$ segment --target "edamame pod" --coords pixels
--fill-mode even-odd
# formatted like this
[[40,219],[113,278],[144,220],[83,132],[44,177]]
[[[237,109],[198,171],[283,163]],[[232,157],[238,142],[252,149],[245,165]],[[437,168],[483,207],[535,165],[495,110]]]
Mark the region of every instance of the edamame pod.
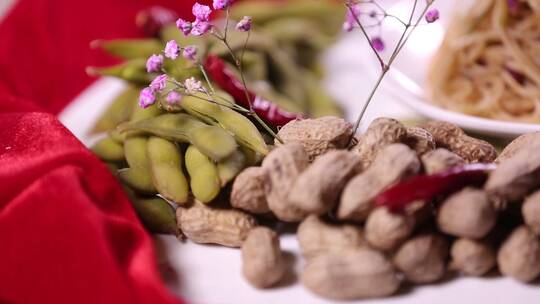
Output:
[[116,97],[96,122],[91,132],[94,133],[104,132],[116,128],[117,125],[125,121],[129,120],[133,111],[133,105],[137,103],[138,95],[139,97],[140,88],[134,86],[130,86],[121,93]]
[[124,160],[124,150],[122,145],[114,140],[110,137],[105,137],[92,146],[91,150],[102,160],[108,162],[119,162]]
[[301,105],[304,113],[308,113],[309,106],[306,99],[305,88],[303,84],[302,77],[297,64],[288,54],[281,50],[276,48],[269,52],[269,55],[272,66],[275,68],[275,72],[278,76],[275,85],[277,89],[285,94],[290,98]]
[[157,233],[173,234],[177,235],[178,233],[175,211],[165,200],[157,198],[152,199],[133,199],[132,204],[138,216],[143,224],[150,232]]
[[190,187],[195,198],[204,203],[207,203],[216,198],[220,191],[220,181],[216,165],[205,155],[194,146],[190,145],[187,150],[185,156],[186,168],[190,177]]
[[126,136],[127,135],[119,132],[115,129],[108,132],[108,135],[111,139],[120,144],[124,144],[123,143],[125,140]]
[[246,158],[246,167],[259,165],[262,161],[263,159],[263,155],[248,148],[243,146],[239,147],[242,151]]
[[279,18],[264,25],[264,32],[269,34],[283,44],[302,43],[303,46],[308,46],[317,50],[321,50],[326,46],[330,44],[333,40],[318,29],[316,21],[308,19],[290,18]]
[[207,123],[217,125],[230,132],[234,135],[238,143],[264,155],[268,154],[268,148],[256,126],[246,117],[239,113],[227,107],[216,104],[211,102],[205,101],[193,96],[185,96],[183,99],[181,104],[183,109],[190,114],[199,118]]
[[235,5],[231,11],[231,16],[233,20],[239,20],[246,15],[252,16],[253,22],[259,25],[263,25],[268,22],[276,19],[288,17],[288,18],[309,19],[316,21],[322,31],[333,34],[338,31],[342,23],[342,17],[346,11],[346,7],[338,2],[334,1],[306,0],[301,0],[289,1],[286,5],[274,0],[268,0],[264,1],[244,1]]
[[162,137],[170,140],[190,143],[195,146],[203,153],[215,161],[219,161],[229,156],[236,150],[237,146],[235,139],[226,131],[219,127],[208,125],[189,115],[180,113],[182,114],[164,114],[156,117],[138,121],[121,124],[118,128],[119,132],[134,131],[142,131]]
[[118,176],[122,182],[123,182],[132,189],[143,193],[150,194],[154,194],[157,192],[153,183],[151,176],[149,172],[145,170],[129,168],[125,168],[118,171]]
[[224,186],[231,181],[246,167],[247,163],[247,158],[245,154],[240,150],[238,150],[230,156],[217,164],[218,173],[222,186]]
[[140,191],[150,193],[155,193],[156,190],[153,184],[151,172],[150,163],[147,154],[148,139],[141,136],[128,136],[124,142],[124,152],[126,160],[130,168],[119,172],[119,176],[129,185]]
[[126,59],[133,59],[142,58],[146,59],[154,54],[159,54],[163,48],[163,45],[161,41],[157,39],[117,39],[113,40],[93,40],[90,45],[93,48],[100,48],[104,50],[108,53],[115,56]]
[[148,149],[147,151],[152,173],[153,182],[159,194],[168,199],[177,203],[185,203],[188,199],[189,188],[187,180],[182,170],[183,157],[180,150],[174,143],[159,137],[150,137],[148,140]]
[[145,85],[151,82],[154,77],[146,71],[146,59],[135,59],[110,67],[99,68],[95,67],[88,67],[86,71],[88,75],[93,76],[110,76],[122,79],[132,83],[135,83]]
[[145,109],[141,108],[138,104],[134,104],[133,107],[134,107],[130,121],[135,122],[155,117],[157,117],[160,113],[161,115],[161,111],[157,105],[153,105]]
[[[247,50],[264,53],[274,48],[278,47],[277,42],[267,35],[259,31],[255,31],[251,30],[249,39],[246,44],[246,33],[238,31],[230,30],[227,37],[228,43],[230,47],[233,51],[237,53],[241,52],[244,48]],[[216,40],[211,46],[209,52],[213,55],[221,57],[227,57],[230,55],[230,51],[228,47]],[[240,54],[235,54],[239,57]]]

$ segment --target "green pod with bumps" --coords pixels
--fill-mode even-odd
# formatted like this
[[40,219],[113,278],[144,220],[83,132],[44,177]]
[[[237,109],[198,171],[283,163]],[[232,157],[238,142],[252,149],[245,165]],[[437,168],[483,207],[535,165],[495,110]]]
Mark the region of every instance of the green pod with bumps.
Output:
[[153,80],[153,75],[147,73],[146,68],[146,59],[133,59],[114,66],[101,68],[93,67],[87,67],[87,73],[91,76],[109,76],[119,78],[127,81],[131,83],[142,85],[146,85]]
[[126,134],[121,133],[116,130],[112,130],[108,132],[108,135],[111,139],[120,144],[123,144],[126,138]]
[[121,123],[129,120],[132,114],[133,110],[133,105],[137,103],[138,98],[140,90],[140,88],[135,86],[130,86],[117,96],[103,113],[94,125],[91,132],[94,133],[98,133],[113,130],[117,125]]
[[93,48],[100,48],[112,55],[125,59],[133,59],[142,58],[146,59],[154,54],[159,54],[164,47],[162,42],[157,39],[117,39],[113,40],[96,40],[91,42],[90,46]]
[[218,163],[217,164],[217,168],[220,181],[222,186],[224,186],[234,179],[247,165],[247,157],[242,150],[237,150],[232,155]]
[[186,166],[190,179],[190,187],[195,198],[204,203],[208,203],[218,196],[221,186],[218,170],[216,164],[204,154],[195,147],[196,146],[190,145],[186,151],[185,158]]
[[101,160],[108,162],[120,162],[124,160],[124,149],[122,145],[110,137],[105,137],[93,145],[91,149]]
[[152,178],[151,171],[150,162],[147,155],[148,139],[142,136],[128,136],[124,142],[124,150],[125,158],[129,166],[129,169],[123,170],[119,173],[120,178],[135,189],[147,193],[155,193],[156,191]]
[[161,195],[167,199],[176,203],[184,203],[188,201],[189,187],[188,182],[182,170],[183,162],[183,157],[180,150],[175,143],[159,137],[149,137],[147,152],[150,164],[154,186]]
[[153,183],[150,172],[146,170],[140,169],[128,168],[119,170],[117,175],[121,181],[133,190],[137,192],[148,194],[153,194],[158,193]]
[[290,1],[285,5],[279,1],[271,0],[265,0],[261,1],[243,1],[234,6],[231,11],[231,18],[234,20],[240,20],[244,15],[252,16],[255,26],[264,26],[271,21],[282,18],[310,19],[316,21],[320,30],[329,34],[334,34],[338,32],[343,22],[342,18],[346,12],[346,7],[337,1],[305,0],[300,0]]
[[207,123],[219,126],[233,134],[239,144],[249,148],[264,155],[268,154],[268,148],[261,134],[253,123],[245,116],[227,107],[203,100],[194,96],[185,96],[182,101],[181,105],[184,110],[190,114],[199,118]]
[[139,218],[143,224],[150,232],[157,233],[171,234],[178,235],[178,231],[175,211],[172,206],[168,204],[165,200],[158,198],[154,198],[152,199],[133,199],[132,204]]
[[138,121],[121,124],[118,128],[119,132],[134,131],[141,131],[162,137],[173,141],[190,143],[195,146],[203,153],[215,161],[219,161],[231,155],[237,148],[236,142],[232,135],[225,130],[219,127],[207,125],[196,118],[187,114],[179,113],[181,114],[164,114],[156,117]]

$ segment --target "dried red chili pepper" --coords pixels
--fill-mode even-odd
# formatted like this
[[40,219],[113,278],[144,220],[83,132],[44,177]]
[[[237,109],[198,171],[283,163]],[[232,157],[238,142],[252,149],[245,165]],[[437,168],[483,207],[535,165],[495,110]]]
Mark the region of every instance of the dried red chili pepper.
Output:
[[468,164],[454,167],[442,172],[429,175],[418,175],[397,184],[389,188],[377,196],[375,201],[377,206],[385,206],[392,212],[400,212],[404,210],[407,205],[416,200],[429,200],[437,196],[451,193],[470,185],[480,185],[484,183],[487,178],[488,173],[496,168],[496,164],[490,164],[477,163],[473,164]]
[[142,10],[137,14],[136,19],[136,25],[144,32],[146,36],[153,37],[159,37],[159,34],[163,26],[173,23],[178,19],[178,15],[173,11],[169,9],[159,6],[153,6],[147,9]]
[[252,110],[262,119],[273,127],[278,128],[295,119],[302,118],[300,114],[289,112],[282,109],[276,104],[261,97],[250,91],[246,94],[245,89],[242,83],[226,65],[224,61],[218,57],[210,54],[206,59],[204,66],[210,77],[218,86],[233,97],[237,103],[246,108],[249,108],[251,100]]

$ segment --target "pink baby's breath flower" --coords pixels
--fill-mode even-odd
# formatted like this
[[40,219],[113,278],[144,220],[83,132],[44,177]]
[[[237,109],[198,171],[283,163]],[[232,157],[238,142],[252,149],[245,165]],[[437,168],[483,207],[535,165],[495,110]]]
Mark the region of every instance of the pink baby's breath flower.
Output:
[[150,56],[147,61],[146,64],[146,68],[148,73],[151,73],[160,71],[163,66],[163,61],[164,59],[162,55],[157,55],[153,54],[155,55]]
[[193,77],[190,78],[185,80],[184,84],[186,91],[190,94],[194,94],[201,91],[202,89],[202,83]]
[[372,38],[370,43],[371,43],[373,47],[376,51],[380,52],[384,51],[385,47],[384,41],[379,37],[375,37],[373,38]]
[[202,21],[196,20],[192,25],[193,25],[193,27],[191,31],[191,35],[196,36],[201,36],[205,34],[209,31],[211,27],[210,23],[206,21]]
[[162,90],[165,88],[166,84],[168,78],[166,74],[162,74],[158,76],[151,82],[150,87],[154,92],[157,92]]
[[176,21],[176,25],[179,30],[186,36],[191,32],[192,28],[192,23],[181,18],[180,18]]
[[440,14],[438,10],[436,9],[432,9],[428,11],[425,16],[425,20],[429,23],[432,23],[438,20],[440,16]]
[[223,10],[228,8],[231,2],[230,0],[213,0],[213,8],[216,10]]
[[139,100],[139,106],[142,108],[146,108],[155,103],[156,100],[155,91],[149,87],[143,89],[140,93]]
[[188,46],[186,46],[183,51],[183,57],[186,59],[194,61],[196,60],[197,50],[196,51],[196,46],[192,45]]
[[171,91],[171,92],[167,94],[166,99],[167,103],[172,104],[170,105],[179,104],[182,98],[182,95],[179,93],[175,91]]
[[180,51],[180,47],[178,45],[175,40],[169,40],[171,41],[167,42],[164,51],[165,57],[172,59],[176,59],[179,55]]
[[212,11],[210,7],[205,5],[202,5],[198,3],[196,3],[193,5],[192,12],[195,17],[197,21],[209,21],[209,17]]
[[351,5],[351,9],[348,10],[346,16],[345,22],[343,24],[343,30],[349,32],[353,30],[357,21],[355,20],[360,17],[361,9],[359,4]]
[[250,16],[245,16],[237,23],[236,28],[238,30],[244,32],[246,32],[250,30],[252,25],[252,17]]

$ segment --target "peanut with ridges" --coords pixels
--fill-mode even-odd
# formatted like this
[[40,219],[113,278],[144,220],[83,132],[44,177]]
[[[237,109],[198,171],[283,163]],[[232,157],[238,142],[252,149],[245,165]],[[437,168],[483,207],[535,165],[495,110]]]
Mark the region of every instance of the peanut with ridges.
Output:
[[179,207],[176,212],[177,221],[180,229],[187,238],[197,243],[205,243],[218,244],[230,247],[240,247],[250,232],[257,224],[256,220],[250,215],[241,211],[232,209],[222,209],[209,207],[196,201],[191,207]]

